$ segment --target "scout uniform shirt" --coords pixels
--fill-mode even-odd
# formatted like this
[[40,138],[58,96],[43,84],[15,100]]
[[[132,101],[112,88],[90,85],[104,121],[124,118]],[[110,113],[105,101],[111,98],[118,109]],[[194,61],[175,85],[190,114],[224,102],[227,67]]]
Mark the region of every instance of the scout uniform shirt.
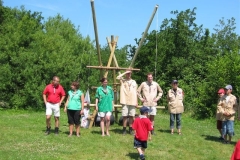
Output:
[[[231,94],[229,95],[224,95],[223,98],[222,96],[218,105],[219,110],[220,108],[220,112],[222,115],[222,119],[223,121],[228,120],[234,120],[235,116],[235,110],[237,110],[237,101],[235,96]],[[226,112],[230,114],[232,115],[228,116],[223,115],[224,112]]]
[[170,113],[175,114],[183,113],[184,111],[183,100],[184,94],[182,89],[177,87],[176,91],[175,91],[172,89],[169,90],[167,95],[168,103],[168,109]]
[[135,106],[137,105],[137,84],[135,80],[129,79],[131,80],[121,79],[120,82],[121,82],[120,93],[120,103],[124,105],[128,105]]
[[98,111],[101,112],[111,112],[113,108],[113,104],[112,101],[114,100],[114,96],[112,88],[109,86],[106,87],[106,91],[101,85],[99,88],[98,86],[95,97],[96,98],[98,99]]
[[[137,91],[138,96],[140,100],[141,100],[145,99],[146,101],[142,104],[145,106],[152,107],[157,105],[157,103],[153,101],[155,100],[153,99],[158,100],[162,97],[163,93],[163,92],[160,86],[156,82],[152,81],[152,83],[149,83],[147,80],[146,82],[142,82],[142,83],[139,87]],[[142,96],[141,94],[142,91]],[[158,94],[156,93],[159,92]]]

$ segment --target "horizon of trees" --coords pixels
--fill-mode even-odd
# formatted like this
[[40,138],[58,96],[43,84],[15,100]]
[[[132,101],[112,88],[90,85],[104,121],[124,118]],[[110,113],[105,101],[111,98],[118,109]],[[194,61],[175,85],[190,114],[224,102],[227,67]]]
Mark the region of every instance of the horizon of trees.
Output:
[[[84,92],[89,88],[100,85],[99,80],[99,70],[86,68],[89,65],[98,65],[98,61],[94,41],[87,37],[82,36],[80,28],[76,28],[69,19],[65,19],[59,14],[54,17],[50,17],[46,20],[37,12],[27,11],[24,7],[16,8],[5,7],[2,0],[0,0],[0,68],[1,72],[0,81],[0,108],[27,109],[44,109],[44,104],[42,98],[42,92],[44,88],[51,80],[54,75],[59,76],[66,91],[70,89],[70,83],[76,80],[80,82],[81,88]],[[174,79],[179,80],[179,86],[184,90],[185,96],[185,110],[197,118],[204,118],[213,117],[215,114],[217,99],[217,90],[228,84],[233,85],[233,94],[239,97],[240,93],[240,77],[238,73],[240,73],[240,37],[236,32],[236,24],[234,18],[225,20],[224,18],[220,19],[214,33],[210,33],[209,29],[204,29],[202,25],[195,24],[196,17],[195,8],[182,11],[171,11],[175,18],[165,19],[158,30],[151,31],[147,36],[136,60],[134,68],[140,68],[141,72],[134,72],[133,77],[140,86],[141,82],[146,80],[146,73],[156,71],[156,75],[155,79],[160,85],[164,91],[164,95],[158,104],[167,106],[166,98],[166,94],[170,86],[170,82]],[[136,37],[136,45],[127,45],[121,48],[116,48],[115,52],[119,65],[123,67],[128,67],[141,39]],[[106,65],[109,57],[110,51],[107,45],[101,47],[102,63]],[[108,75],[110,86],[112,82],[112,73]],[[91,90],[92,97],[94,97],[95,90]]]

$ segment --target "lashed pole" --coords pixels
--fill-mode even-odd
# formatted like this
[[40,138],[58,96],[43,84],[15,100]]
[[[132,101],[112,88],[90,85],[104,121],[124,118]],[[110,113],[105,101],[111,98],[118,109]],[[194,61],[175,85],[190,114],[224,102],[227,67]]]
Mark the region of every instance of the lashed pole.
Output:
[[[98,56],[99,66],[102,66],[102,64],[100,50],[99,42],[98,37],[98,33],[96,19],[94,4],[94,0],[91,0],[91,5],[92,11],[93,21],[94,27],[95,37],[97,52]],[[100,79],[103,75],[103,72],[101,68],[100,73]]]
[[158,5],[156,5],[153,12],[151,17],[145,30],[143,35],[142,36],[141,40],[137,49],[135,53],[131,63],[129,67],[130,68],[132,68],[136,59],[136,58],[143,43],[148,31],[153,19],[158,8]]

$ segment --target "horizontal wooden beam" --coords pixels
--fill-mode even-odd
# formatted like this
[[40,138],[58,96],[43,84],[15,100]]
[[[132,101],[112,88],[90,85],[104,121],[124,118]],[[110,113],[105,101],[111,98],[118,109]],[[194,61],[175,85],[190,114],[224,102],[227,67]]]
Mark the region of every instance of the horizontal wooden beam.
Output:
[[127,70],[140,71],[140,69],[132,68],[126,68],[114,67],[100,66],[85,66],[88,68],[102,69],[113,70]]
[[[95,104],[90,104],[84,103],[84,107],[85,106],[95,107],[97,105]],[[122,108],[122,105],[120,104],[114,104],[114,107],[117,108]],[[165,109],[165,106],[156,106],[157,109]],[[138,109],[142,108],[140,107],[136,108]]]

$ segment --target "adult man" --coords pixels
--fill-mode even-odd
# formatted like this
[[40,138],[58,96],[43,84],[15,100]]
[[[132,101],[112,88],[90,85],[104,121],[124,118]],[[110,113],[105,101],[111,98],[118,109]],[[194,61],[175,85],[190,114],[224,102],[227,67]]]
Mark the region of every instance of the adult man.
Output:
[[55,76],[54,76],[52,80],[52,83],[46,86],[43,92],[43,98],[46,108],[46,122],[47,128],[45,134],[46,132],[46,135],[50,134],[51,123],[51,118],[52,112],[54,113],[55,123],[55,134],[58,134],[59,132],[59,124],[60,110],[60,106],[65,97],[65,92],[63,88],[59,83],[60,81],[59,77]]
[[[135,106],[136,108],[138,104],[137,97],[137,84],[135,80],[131,79],[131,74],[133,73],[129,70],[128,70],[116,77],[119,79],[121,84],[120,91],[120,102],[122,105],[123,126],[123,132],[124,136],[126,133],[127,121],[127,117],[129,117],[129,133],[132,134],[133,134],[132,126],[135,115]],[[123,77],[125,74],[125,80]]]
[[184,93],[182,89],[178,87],[178,82],[177,80],[173,80],[171,84],[172,85],[172,89],[169,90],[167,95],[168,105],[168,109],[170,113],[170,124],[171,134],[175,133],[174,132],[174,123],[176,117],[176,125],[178,132],[179,135],[181,135],[181,115],[184,111],[183,101],[184,95]]
[[[232,90],[232,86],[231,85],[227,85],[224,89],[225,89],[225,94],[227,95],[222,96],[217,107],[221,109],[220,112],[222,115],[222,121],[223,119],[222,128],[222,133],[224,137],[224,143],[229,144],[227,143],[231,143],[232,136],[234,135],[234,126],[235,110],[237,110],[237,101],[235,96],[231,94]],[[229,138],[227,139],[227,134]]]
[[[137,93],[140,100],[142,101],[143,105],[149,107],[149,108],[151,112],[149,113],[150,117],[149,116],[151,123],[152,121],[152,125],[154,128],[154,116],[156,115],[157,109],[156,111],[157,101],[162,97],[163,93],[163,92],[161,88],[157,82],[153,81],[153,77],[152,73],[148,73],[147,76],[147,81],[141,83],[141,84],[137,90]],[[151,133],[154,134],[154,130],[152,130]]]

